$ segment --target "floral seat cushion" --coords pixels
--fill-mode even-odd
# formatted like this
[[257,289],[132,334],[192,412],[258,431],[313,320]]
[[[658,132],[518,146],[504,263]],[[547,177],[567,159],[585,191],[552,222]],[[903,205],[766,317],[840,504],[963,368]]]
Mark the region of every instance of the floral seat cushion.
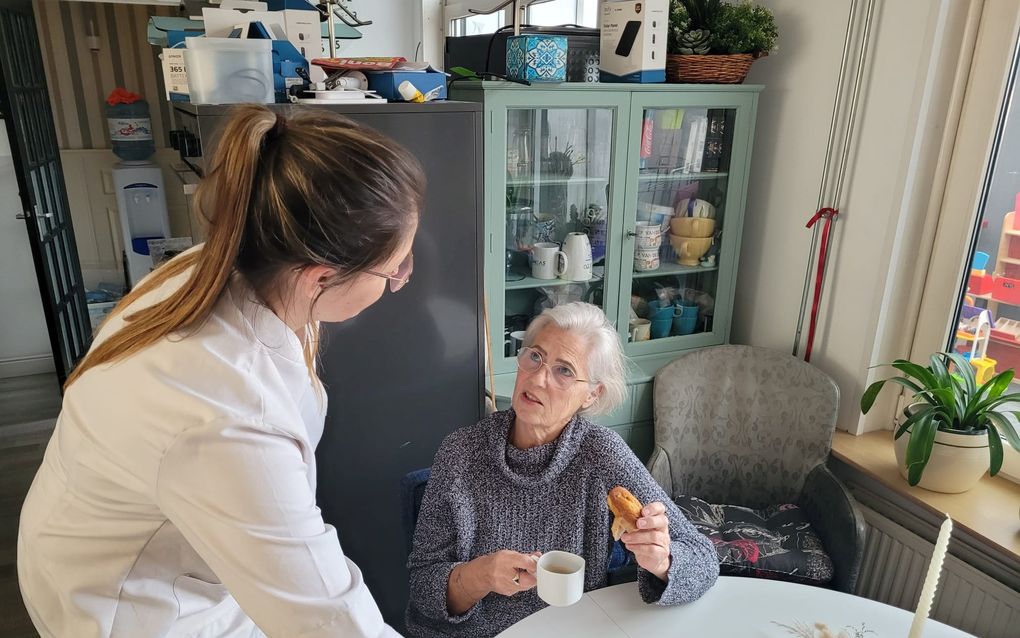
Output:
[[724,575],[753,576],[816,585],[828,584],[833,578],[833,563],[824,550],[820,538],[812,529],[804,513],[797,505],[786,504],[758,510],[740,506],[711,504],[695,497],[681,496],[674,500],[688,519],[714,543],[720,560],[720,573]]

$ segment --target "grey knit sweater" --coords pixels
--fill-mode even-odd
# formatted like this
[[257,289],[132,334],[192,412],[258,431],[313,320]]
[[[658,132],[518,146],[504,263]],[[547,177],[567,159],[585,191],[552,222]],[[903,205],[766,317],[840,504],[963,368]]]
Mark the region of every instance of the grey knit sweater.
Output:
[[448,435],[437,453],[420,512],[409,562],[410,578],[410,601],[407,613],[408,632],[417,637],[454,636],[465,638],[488,638],[546,606],[534,589],[508,597],[492,592],[460,617],[447,614],[447,584],[455,565],[504,548],[520,552],[565,550],[586,558],[585,591],[606,586],[608,561],[613,541],[610,531],[611,517],[605,500],[609,489],[618,484],[629,488],[642,503],[661,501],[666,505],[670,526],[672,560],[667,583],[639,569],[639,590],[644,602],[668,605],[696,600],[715,583],[720,568],[711,542],[688,522],[618,434],[578,416],[572,419],[555,442],[522,451],[512,445],[508,438],[515,414],[510,410],[491,415],[479,423]]

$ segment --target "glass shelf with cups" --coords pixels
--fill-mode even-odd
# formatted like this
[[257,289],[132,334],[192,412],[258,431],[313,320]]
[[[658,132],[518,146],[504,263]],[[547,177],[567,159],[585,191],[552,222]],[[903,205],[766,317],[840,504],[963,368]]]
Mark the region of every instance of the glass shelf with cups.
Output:
[[660,264],[659,268],[651,271],[643,271],[635,269],[631,275],[633,279],[664,276],[681,276],[708,272],[716,270],[718,266],[705,266],[701,265],[695,266],[685,266],[675,263]]
[[674,171],[649,173],[642,171],[637,178],[640,183],[657,182],[671,182],[700,181],[714,179],[728,176],[727,172],[672,172]]
[[604,277],[604,266],[594,266],[592,269],[592,278],[586,281],[579,281],[567,280],[559,278],[551,279],[541,279],[526,275],[513,272],[507,277],[505,286],[506,290],[518,290],[552,286],[552,287],[579,284],[594,285],[601,281]]
[[514,187],[531,186],[535,184],[549,184],[570,185],[593,184],[605,184],[609,181],[607,177],[587,176],[545,176],[527,179],[512,178],[507,180],[507,186],[512,188]]

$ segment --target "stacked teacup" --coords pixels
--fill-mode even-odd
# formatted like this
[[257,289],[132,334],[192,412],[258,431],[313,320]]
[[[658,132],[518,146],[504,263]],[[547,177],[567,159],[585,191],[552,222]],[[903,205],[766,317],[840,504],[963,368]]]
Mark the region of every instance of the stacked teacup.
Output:
[[636,244],[634,260],[634,270],[642,272],[657,270],[660,266],[659,251],[662,241],[662,229],[660,225],[647,221],[639,221],[636,225]]
[[675,217],[670,220],[670,243],[676,252],[679,264],[687,266],[698,266],[700,258],[708,251],[712,244],[716,223],[715,219],[703,217]]

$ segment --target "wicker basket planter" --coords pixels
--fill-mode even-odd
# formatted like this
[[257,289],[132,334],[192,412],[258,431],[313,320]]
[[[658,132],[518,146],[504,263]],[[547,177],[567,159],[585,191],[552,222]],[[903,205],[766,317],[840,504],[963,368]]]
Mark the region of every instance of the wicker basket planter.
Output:
[[666,64],[666,81],[670,83],[703,83],[736,84],[742,83],[756,57],[751,54],[713,55],[686,55],[668,54]]

